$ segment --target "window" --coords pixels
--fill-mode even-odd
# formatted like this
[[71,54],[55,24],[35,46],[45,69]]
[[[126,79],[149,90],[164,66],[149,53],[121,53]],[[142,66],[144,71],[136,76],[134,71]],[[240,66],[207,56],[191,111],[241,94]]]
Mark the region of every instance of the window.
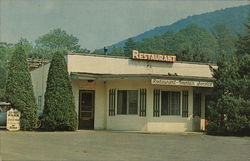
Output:
[[182,94],[182,117],[188,117],[188,91],[183,91]]
[[162,91],[161,94],[161,115],[180,115],[180,92],[174,92],[166,91]]
[[193,116],[197,116],[201,117],[201,94],[199,93],[195,93],[193,99],[194,97],[193,104]]
[[138,91],[136,90],[118,90],[117,95],[117,114],[138,114]]

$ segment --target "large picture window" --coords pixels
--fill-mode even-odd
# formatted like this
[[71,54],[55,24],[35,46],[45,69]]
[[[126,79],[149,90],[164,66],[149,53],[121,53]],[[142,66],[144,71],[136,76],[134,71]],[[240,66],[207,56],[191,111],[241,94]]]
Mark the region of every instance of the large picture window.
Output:
[[180,115],[180,92],[174,92],[166,91],[162,91],[161,94],[161,115]]
[[138,114],[138,90],[118,90],[117,93],[117,114]]

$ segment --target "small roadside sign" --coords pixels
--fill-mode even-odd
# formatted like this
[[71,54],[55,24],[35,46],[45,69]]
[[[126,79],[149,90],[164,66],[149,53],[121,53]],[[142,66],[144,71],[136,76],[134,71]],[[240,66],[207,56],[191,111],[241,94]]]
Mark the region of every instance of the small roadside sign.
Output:
[[7,110],[7,124],[6,128],[10,131],[16,131],[20,130],[20,118],[21,114],[18,110],[14,109],[11,108],[8,112]]

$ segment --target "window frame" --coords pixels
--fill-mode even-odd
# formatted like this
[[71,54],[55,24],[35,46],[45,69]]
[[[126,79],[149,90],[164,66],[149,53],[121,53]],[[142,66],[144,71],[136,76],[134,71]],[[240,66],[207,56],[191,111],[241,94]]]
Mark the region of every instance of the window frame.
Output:
[[[116,98],[117,102],[116,100],[116,114],[118,115],[138,115],[139,113],[139,103],[140,105],[139,96],[139,90],[137,89],[117,89],[117,93]],[[136,113],[134,114],[129,113],[129,108],[130,110],[129,105],[129,96],[128,91],[136,91],[137,93],[137,102]],[[119,109],[118,111],[119,104],[118,106],[119,102],[119,98],[118,100],[119,94],[118,95],[119,91],[126,91],[127,96],[126,100],[127,98],[126,102],[127,106],[126,107],[126,112],[125,114],[123,113],[118,113]]]

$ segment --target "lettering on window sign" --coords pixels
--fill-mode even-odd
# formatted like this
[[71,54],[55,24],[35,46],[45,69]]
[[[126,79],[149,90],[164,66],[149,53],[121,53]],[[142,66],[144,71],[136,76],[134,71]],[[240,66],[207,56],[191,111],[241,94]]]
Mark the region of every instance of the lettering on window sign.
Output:
[[175,62],[176,60],[176,56],[161,54],[154,54],[144,53],[140,53],[136,50],[133,50],[132,53],[132,59],[143,60],[155,61],[170,62]]
[[151,84],[158,85],[169,85],[184,86],[188,86],[203,87],[212,87],[214,86],[213,82],[198,81],[184,80],[174,80],[158,79],[152,79],[151,82]]

